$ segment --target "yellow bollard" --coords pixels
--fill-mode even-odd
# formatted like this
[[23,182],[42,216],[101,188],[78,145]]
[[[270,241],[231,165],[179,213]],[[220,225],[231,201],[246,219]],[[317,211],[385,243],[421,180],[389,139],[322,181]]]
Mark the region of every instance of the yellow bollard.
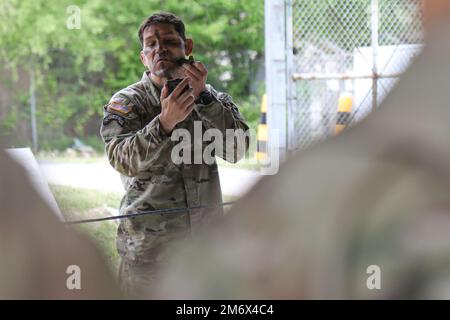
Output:
[[267,96],[265,93],[262,98],[261,107],[261,115],[260,124],[258,125],[257,138],[257,146],[256,159],[259,160],[265,160],[267,157],[267,144],[268,138],[267,115]]
[[353,102],[353,95],[350,93],[346,92],[342,92],[340,96],[339,95],[338,106],[337,115],[335,129],[335,134],[338,134],[344,130],[349,124],[351,118],[351,114]]

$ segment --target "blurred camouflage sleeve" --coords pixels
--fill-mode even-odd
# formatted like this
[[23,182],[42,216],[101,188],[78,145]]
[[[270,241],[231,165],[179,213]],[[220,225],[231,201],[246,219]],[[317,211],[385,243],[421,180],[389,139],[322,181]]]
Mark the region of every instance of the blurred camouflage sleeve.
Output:
[[160,125],[159,114],[155,116],[146,124],[144,122],[143,111],[140,106],[135,105],[126,96],[116,95],[111,100],[104,108],[104,115],[101,127],[100,133],[105,144],[105,150],[109,161],[114,168],[121,173],[127,176],[136,176],[140,171],[148,169],[165,159],[160,155],[170,153],[171,142],[169,137],[165,134]]
[[224,139],[224,148],[216,149],[216,155],[229,162],[235,163],[244,157],[245,154],[249,148],[250,140],[250,133],[249,128],[230,95],[217,91],[208,85],[208,89],[212,95],[213,99],[211,103],[207,105],[197,105],[195,109],[199,116],[201,118],[207,129],[219,129]]

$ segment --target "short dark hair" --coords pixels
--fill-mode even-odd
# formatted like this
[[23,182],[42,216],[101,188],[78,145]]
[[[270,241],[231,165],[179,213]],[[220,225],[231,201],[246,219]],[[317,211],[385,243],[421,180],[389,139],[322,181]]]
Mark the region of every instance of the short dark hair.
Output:
[[142,47],[143,45],[143,36],[144,30],[152,25],[162,23],[169,24],[173,25],[175,29],[182,38],[184,40],[186,40],[185,33],[185,26],[182,20],[177,16],[169,12],[158,12],[153,14],[144,20],[141,25],[138,32],[138,36]]

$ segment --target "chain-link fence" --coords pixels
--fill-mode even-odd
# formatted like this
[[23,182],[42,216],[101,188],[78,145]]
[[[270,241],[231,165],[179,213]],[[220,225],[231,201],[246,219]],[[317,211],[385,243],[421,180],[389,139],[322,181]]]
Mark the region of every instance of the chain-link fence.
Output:
[[[288,94],[288,149],[292,151],[306,148],[313,143],[336,133],[337,126],[345,126],[361,119],[380,103],[421,48],[423,41],[422,18],[422,4],[420,0],[294,0],[287,2],[289,16],[287,21],[292,20],[292,58],[288,76],[290,80]],[[338,110],[339,104],[345,104],[344,110]]]

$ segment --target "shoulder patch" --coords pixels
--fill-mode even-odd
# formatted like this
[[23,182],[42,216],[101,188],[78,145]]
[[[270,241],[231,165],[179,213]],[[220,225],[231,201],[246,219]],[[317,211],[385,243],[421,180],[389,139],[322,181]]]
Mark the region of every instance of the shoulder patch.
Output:
[[108,111],[112,110],[126,115],[127,114],[132,111],[132,105],[123,100],[117,99],[118,100],[113,100],[108,104],[107,109]]
[[107,125],[112,121],[116,121],[122,128],[125,122],[124,118],[121,117],[117,115],[113,114],[108,114],[103,120],[103,125]]

